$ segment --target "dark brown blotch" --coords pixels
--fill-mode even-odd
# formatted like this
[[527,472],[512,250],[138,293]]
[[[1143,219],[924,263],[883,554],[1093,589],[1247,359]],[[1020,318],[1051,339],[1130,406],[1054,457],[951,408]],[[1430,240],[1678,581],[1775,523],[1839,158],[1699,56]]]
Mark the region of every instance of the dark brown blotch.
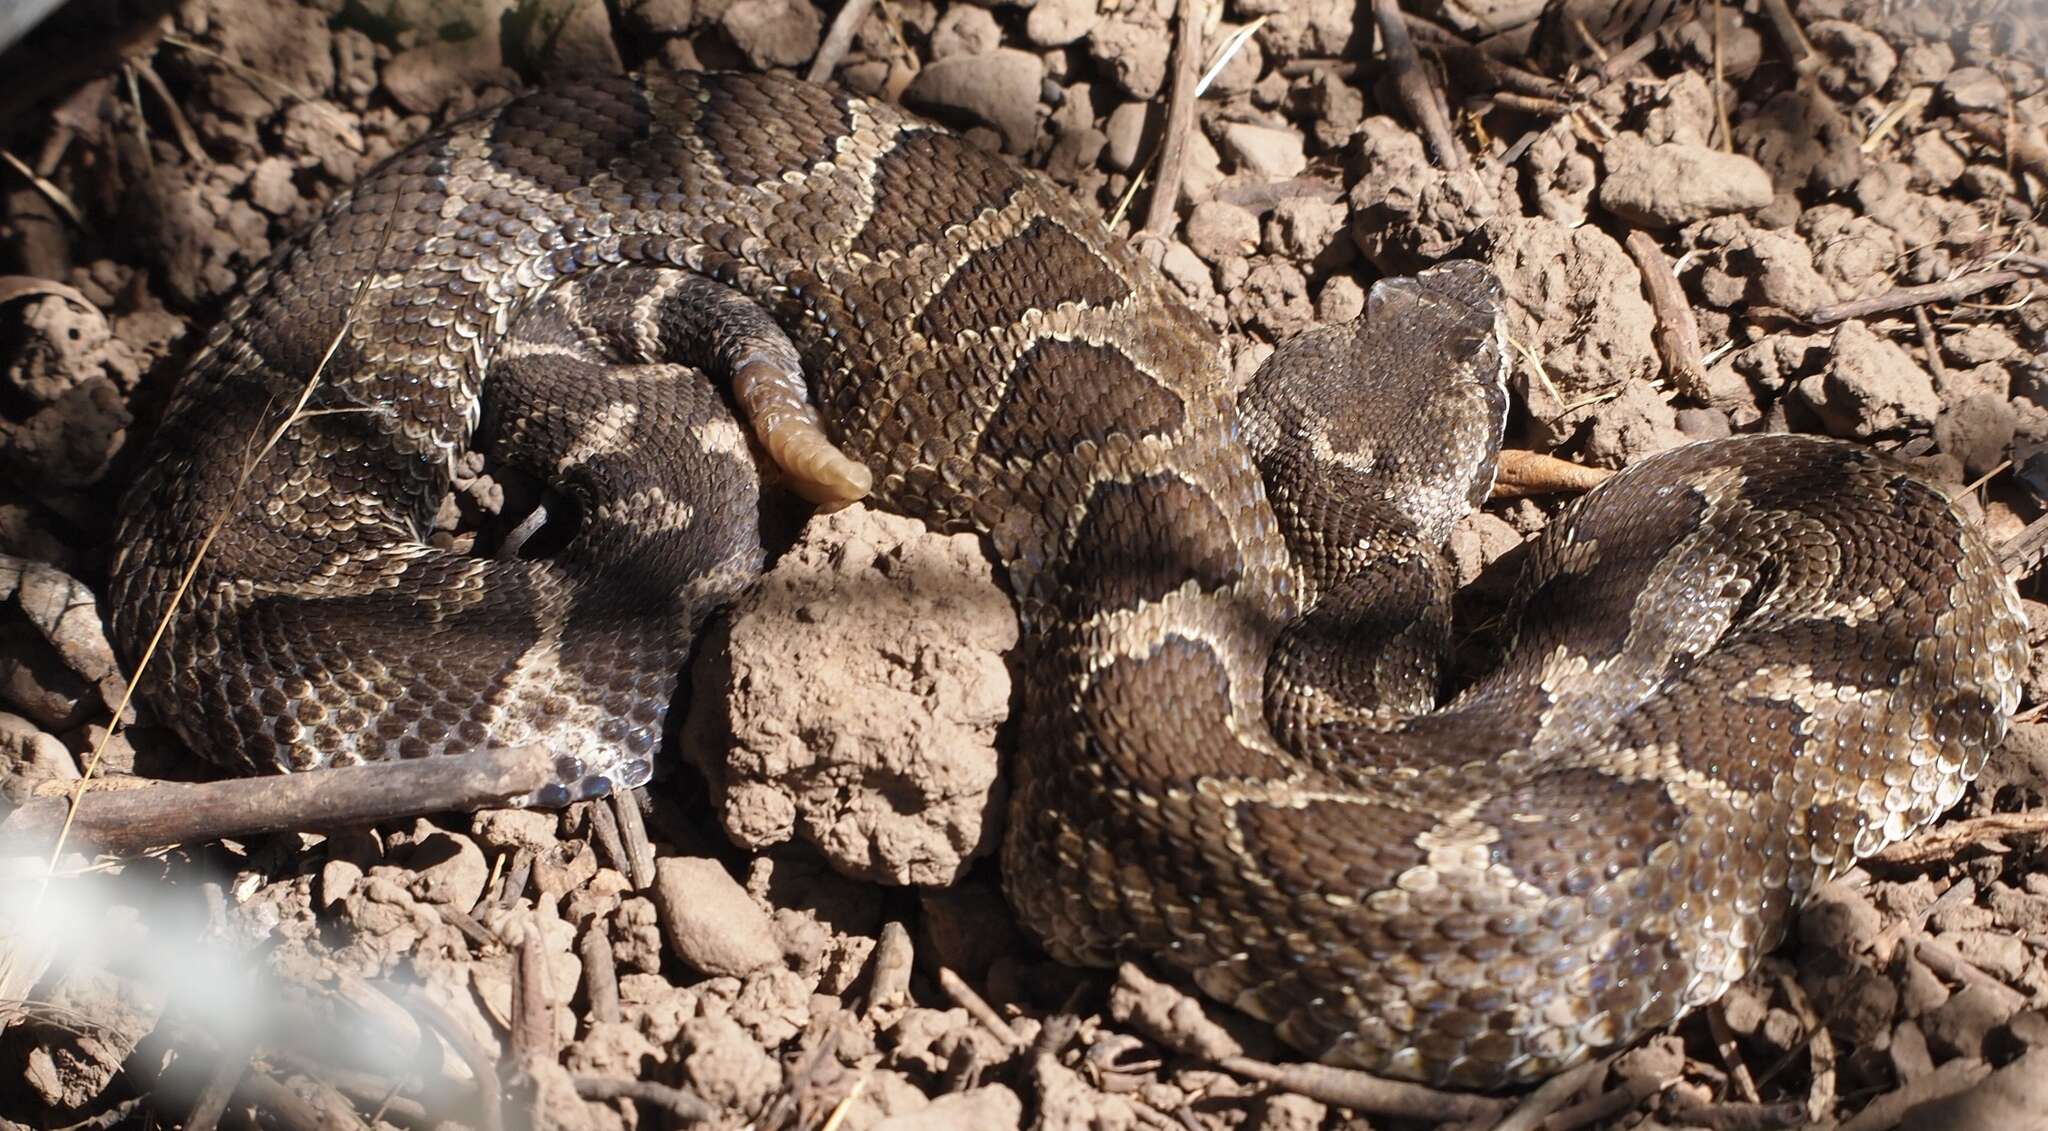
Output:
[[1071,618],[1081,619],[1100,611],[1125,611],[1155,601],[1192,580],[1202,592],[1214,592],[1238,581],[1244,564],[1222,511],[1206,492],[1174,474],[1158,473],[1126,481],[1102,482],[1091,492],[1067,558],[1058,575],[1058,600]]
[[1097,675],[1084,695],[1083,712],[1101,764],[1123,783],[1150,789],[1189,785],[1201,777],[1269,777],[1286,770],[1262,752],[1242,746],[1228,725],[1231,709],[1231,674],[1205,641],[1173,636],[1147,657],[1117,659]]
[[948,228],[969,223],[986,211],[1005,208],[1023,182],[1018,172],[1008,164],[993,159],[956,136],[937,130],[913,130],[904,132],[875,162],[872,213],[852,241],[851,252],[877,257],[889,252],[907,253],[939,238]]
[[1536,888],[1554,894],[1582,895],[1624,869],[1643,865],[1653,849],[1673,836],[1686,816],[1660,781],[1624,779],[1594,768],[1569,768],[1550,771],[1490,799],[1472,816],[1475,822],[1500,830],[1492,850],[1494,858]]
[[1051,219],[1041,216],[1007,239],[972,256],[958,268],[917,317],[915,328],[929,339],[949,343],[966,330],[985,330],[1012,324],[1032,309],[1051,309],[1068,302],[1100,307],[1120,302],[1131,293],[1127,284],[1089,244]]
[[1101,443],[1118,434],[1134,437],[1159,436],[1178,430],[1185,416],[1181,397],[1161,385],[1116,348],[1050,339],[1037,342],[1015,362],[997,408],[984,430],[979,451],[997,459],[1028,459],[1070,451],[1083,440]]
[[[1358,901],[1373,892],[1390,888],[1405,870],[1427,862],[1427,852],[1415,845],[1418,837],[1436,825],[1435,817],[1368,801],[1315,800],[1295,807],[1244,804],[1238,808],[1238,825],[1249,855],[1265,863],[1267,870],[1315,878],[1318,889]],[[1302,901],[1304,913],[1315,911],[1314,903]]]

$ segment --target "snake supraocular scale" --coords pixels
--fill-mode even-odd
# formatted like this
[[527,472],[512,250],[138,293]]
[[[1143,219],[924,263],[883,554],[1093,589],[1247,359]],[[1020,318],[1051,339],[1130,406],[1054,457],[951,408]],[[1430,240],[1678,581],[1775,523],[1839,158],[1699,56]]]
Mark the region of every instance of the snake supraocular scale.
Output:
[[[1425,1080],[1484,1087],[1538,1078],[1713,998],[1780,934],[1802,892],[1949,806],[2004,732],[2027,655],[2015,596],[1983,542],[1940,492],[1863,449],[1799,437],[1763,437],[1687,447],[1652,458],[1588,497],[1533,547],[1507,660],[1442,710],[1430,710],[1448,581],[1436,543],[1488,486],[1505,403],[1499,294],[1484,271],[1464,263],[1377,285],[1366,317],[1288,342],[1235,404],[1213,335],[1140,260],[1053,185],[890,107],[780,78],[677,74],[546,89],[449,127],[377,169],[247,282],[174,397],[126,510],[112,590],[116,637],[133,657],[218,515],[227,516],[166,636],[152,701],[195,747],[245,770],[278,771],[538,741],[561,754],[553,803],[646,781],[690,632],[760,566],[753,459],[715,380],[727,383],[775,465],[816,500],[861,495],[945,529],[982,531],[1006,569],[1024,623],[1017,778],[1004,862],[1010,899],[1056,955],[1083,963],[1150,954],[1324,1059]],[[503,459],[557,485],[581,517],[566,546],[543,560],[469,558],[423,542],[455,460],[480,424]],[[318,372],[303,417],[257,448]]]

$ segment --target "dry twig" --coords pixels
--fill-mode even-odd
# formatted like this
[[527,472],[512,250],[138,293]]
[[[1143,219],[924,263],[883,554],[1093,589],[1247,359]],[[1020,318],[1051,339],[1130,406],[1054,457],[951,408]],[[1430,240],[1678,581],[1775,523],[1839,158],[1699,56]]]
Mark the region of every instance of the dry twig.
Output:
[[606,799],[607,805],[612,809],[625,857],[624,871],[636,891],[648,890],[654,882],[655,853],[648,837],[644,816],[640,807],[643,794],[641,790],[614,790]]
[[941,967],[938,976],[939,984],[948,996],[1009,1049],[1022,1050],[1026,1043],[994,1009],[985,999],[949,968]]
[[583,973],[583,985],[590,1020],[597,1023],[616,1022],[622,1019],[618,989],[616,960],[606,925],[601,921],[595,921],[584,933],[579,944],[578,953]]
[[2048,836],[2048,810],[2037,809],[2013,813],[2001,813],[1951,822],[1925,831],[1912,839],[1890,845],[1868,859],[1873,863],[1901,866],[1919,866],[1953,857],[1968,848],[1983,848],[1996,852],[2008,851],[1999,841],[2008,836]]
[[720,1114],[709,1103],[687,1091],[651,1081],[619,1079],[576,1074],[572,1079],[577,1095],[583,1099],[593,1101],[627,1099],[651,1104],[668,1112],[686,1124],[710,1121]]
[[1625,241],[1625,248],[1638,267],[1656,318],[1655,339],[1672,377],[1674,387],[1681,396],[1703,401],[1707,393],[1707,377],[1699,345],[1699,333],[1693,311],[1680,289],[1672,264],[1650,234],[1641,230],[1632,230]]
[[1619,1087],[1603,1092],[1577,1104],[1557,1110],[1539,1125],[1539,1131],[1575,1131],[1579,1128],[1596,1125],[1604,1125],[1625,1113],[1633,1110],[1651,1097],[1661,1093],[1683,1078],[1674,1074],[1668,1077],[1630,1077]]
[[1818,59],[1786,0],[1761,0],[1773,30],[1789,62],[1797,73],[1805,75],[1818,66]]
[[1383,51],[1397,93],[1412,121],[1424,136],[1439,165],[1451,172],[1466,169],[1469,163],[1463,149],[1457,145],[1450,129],[1447,112],[1418,57],[1397,0],[1372,0],[1372,8],[1378,28]]
[[537,746],[445,756],[414,762],[396,762],[203,783],[156,782],[131,788],[78,790],[76,806],[71,805],[74,782],[61,783],[62,795],[39,797],[18,808],[0,827],[0,844],[43,847],[60,836],[68,823],[98,851],[123,854],[161,846],[298,830],[345,827],[434,812],[502,806],[532,793],[553,779],[552,755]]
[[1611,470],[1589,467],[1547,455],[1520,449],[1502,449],[1499,454],[1497,471],[1492,493],[1495,498],[1518,498],[1550,493],[1577,493],[1590,490],[1616,473]]
[[1168,101],[1156,178],[1140,234],[1164,236],[1177,226],[1179,190],[1185,171],[1189,137],[1195,126],[1196,94],[1202,45],[1202,0],[1178,0]]
[[1806,316],[1806,321],[1816,326],[1856,319],[1863,319],[1925,304],[1959,300],[2020,280],[2024,273],[2013,270],[1986,270],[1967,273],[1940,282],[1900,287],[1876,296],[1824,305],[1816,308]]
[[1437,1121],[1491,1121],[1503,1114],[1503,1102],[1489,1097],[1439,1091],[1422,1085],[1380,1078],[1363,1072],[1317,1064],[1274,1064],[1247,1057],[1236,1040],[1206,1016],[1200,1004],[1180,990],[1155,980],[1131,963],[1124,963],[1110,995],[1111,1016],[1128,1021],[1165,1046],[1238,1075],[1327,1103],[1365,1113]]
[[387,983],[389,996],[438,1034],[462,1060],[475,1080],[474,1096],[478,1103],[481,1131],[503,1131],[504,1125],[500,1084],[492,1058],[468,1031],[445,1007],[420,990]]
[[815,83],[829,79],[849,50],[861,24],[873,6],[874,0],[847,0],[838,11],[806,73],[806,80]]
[[1612,1056],[1586,1062],[1553,1077],[1541,1085],[1518,1103],[1513,1111],[1493,1126],[1492,1131],[1536,1131],[1552,1115],[1566,1106],[1573,1097],[1602,1078],[1612,1063]]
[[514,1063],[523,1072],[526,1065],[552,1063],[559,1058],[553,1014],[550,1008],[546,969],[547,954],[537,923],[532,923],[515,952],[512,973],[512,1013],[510,1027],[509,1049]]

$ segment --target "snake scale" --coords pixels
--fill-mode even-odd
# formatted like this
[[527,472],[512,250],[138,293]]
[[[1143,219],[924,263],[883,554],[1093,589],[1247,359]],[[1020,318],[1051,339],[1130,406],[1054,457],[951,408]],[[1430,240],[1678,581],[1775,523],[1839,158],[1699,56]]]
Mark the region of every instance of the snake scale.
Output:
[[[1009,899],[1056,957],[1083,964],[1150,955],[1324,1061],[1461,1087],[1495,1087],[1538,1079],[1714,999],[1781,935],[1804,892],[1951,805],[2004,733],[2027,657],[2016,597],[1980,536],[1939,491],[1865,449],[1807,437],[1759,436],[1684,447],[1646,460],[1582,500],[1532,545],[1501,665],[1438,709],[1435,656],[1447,632],[1442,538],[1489,488],[1506,405],[1502,296],[1485,270],[1460,262],[1376,285],[1364,316],[1286,342],[1237,398],[1213,333],[1097,220],[1047,181],[886,105],[772,76],[678,74],[602,79],[543,90],[452,125],[385,162],[246,282],[173,397],[125,511],[112,588],[116,640],[139,654],[187,566],[202,559],[148,683],[155,708],[196,748],[243,771],[289,771],[537,741],[558,753],[559,782],[533,801],[552,805],[647,781],[691,632],[761,568],[756,461],[815,502],[858,498],[988,540],[1021,613],[1018,751],[1003,866]],[[557,486],[576,521],[554,552],[468,557],[424,536],[471,442]]]

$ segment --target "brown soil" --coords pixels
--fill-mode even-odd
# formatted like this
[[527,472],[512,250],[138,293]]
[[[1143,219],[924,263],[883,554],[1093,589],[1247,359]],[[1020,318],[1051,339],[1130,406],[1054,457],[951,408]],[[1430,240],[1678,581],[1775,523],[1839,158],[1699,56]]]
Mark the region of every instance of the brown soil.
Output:
[[[1286,1061],[1267,1033],[1211,1006],[1218,1030],[1164,986],[1053,964],[1011,920],[996,879],[1014,620],[979,545],[857,508],[815,520],[703,652],[676,768],[641,801],[653,858],[635,855],[639,810],[502,811],[190,846],[125,860],[39,857],[0,858],[0,1125],[640,1125],[645,1121],[770,1128],[1350,1128],[1488,1124],[1513,1102],[1372,1115],[1325,1079],[1279,1078],[1243,1060]],[[1233,341],[1244,376],[1287,334],[1360,311],[1372,279],[1458,253],[1486,258],[1508,286],[1519,356],[1512,444],[1608,468],[1693,438],[1788,428],[1869,440],[1963,490],[1995,540],[2015,536],[2048,497],[2048,305],[2034,300],[2048,252],[2046,20],[1994,4],[1811,0],[1781,26],[1764,0],[1682,10],[1654,29],[1598,0],[1415,3],[1412,31],[1467,163],[1451,172],[1412,126],[1357,0],[1229,0],[1206,43],[1264,21],[1199,102],[1172,232],[1141,245]],[[77,0],[0,59],[0,144],[43,182],[0,171],[0,814],[50,782],[207,774],[140,709],[102,743],[125,686],[96,609],[116,499],[163,394],[235,282],[369,166],[447,117],[554,74],[625,67],[807,68],[832,14],[805,0],[184,0]],[[1796,937],[1720,1003],[1538,1098],[1554,1127],[2048,1127],[2048,872],[2041,868],[2048,729],[2029,714],[1944,828],[1837,880],[1800,915]],[[870,14],[835,74],[849,88],[902,100],[1050,173],[1110,214],[1159,141],[1172,59],[1168,1],[897,2]],[[1473,625],[1496,609],[1507,570],[1491,568],[1555,509],[1527,499],[1490,505],[1453,539]],[[1857,301],[1996,268],[2017,272],[2000,285],[1857,313]],[[445,510],[451,532],[518,492],[476,477]],[[2036,655],[2026,702],[2048,702],[2048,669]],[[2027,601],[2037,633],[2048,638],[2048,604]]]

